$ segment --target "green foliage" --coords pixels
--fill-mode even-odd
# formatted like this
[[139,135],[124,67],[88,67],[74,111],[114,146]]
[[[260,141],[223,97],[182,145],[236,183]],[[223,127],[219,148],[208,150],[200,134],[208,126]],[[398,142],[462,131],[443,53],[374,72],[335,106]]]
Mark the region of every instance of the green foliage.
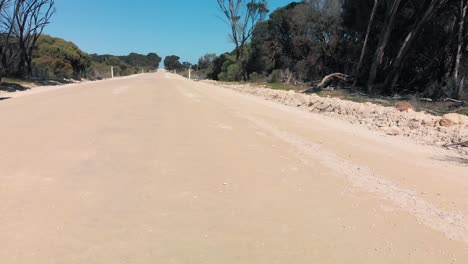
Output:
[[228,81],[227,74],[226,72],[222,72],[218,74],[218,80],[221,81]]
[[[241,67],[239,66],[240,62],[236,62],[236,58],[235,51],[231,53],[225,53],[217,57],[213,60],[211,70],[208,70],[207,77],[214,80],[229,81],[236,81],[241,79],[242,75]],[[229,67],[230,66],[237,63],[237,69],[234,67],[231,68],[231,74],[228,73]],[[234,71],[238,71],[237,73]]]
[[214,61],[217,57],[215,53],[210,53],[206,54],[198,60],[198,68],[201,70],[205,70],[205,69],[210,71],[212,70]]
[[[373,1],[369,0],[305,0],[293,2],[272,12],[267,20],[260,19],[256,21],[250,40],[239,45],[230,53],[226,53],[214,59],[208,78],[230,81],[245,80],[249,78],[253,81],[262,79],[272,83],[316,84],[320,82],[324,76],[334,73],[343,73],[349,75],[355,82],[356,88],[375,93],[394,94],[416,94],[430,98],[450,97],[457,98],[463,96],[468,63],[466,52],[468,44],[468,21],[463,12],[468,6],[468,1],[434,0],[421,0],[416,4],[410,0]],[[234,17],[230,24],[236,26],[240,17]],[[242,1],[222,1],[226,3],[241,5]],[[257,8],[253,3],[247,8]],[[369,22],[373,11],[373,19]]]
[[253,32],[250,59],[247,69],[252,72],[266,72],[270,73],[274,70],[284,70],[289,69],[295,73],[295,78],[304,81],[310,81],[335,71],[342,71],[346,66],[348,53],[342,50],[347,46],[342,41],[344,36],[341,26],[340,12],[341,8],[337,0],[319,1],[310,0],[299,3],[294,2],[273,12],[268,20],[258,24]]
[[268,77],[268,82],[273,83],[279,83],[281,80],[281,70],[277,69],[276,69],[271,72],[271,73]]
[[232,64],[227,67],[227,81],[237,81],[241,80],[241,68],[239,64]]
[[264,74],[260,74],[256,72],[251,72],[249,76],[249,80],[252,82],[264,82],[266,80],[266,76]]
[[164,65],[165,69],[170,71],[175,70],[179,70],[185,67],[179,62],[180,57],[175,55],[169,55],[171,56],[166,56],[164,60]]
[[119,56],[120,59],[127,64],[134,67],[145,67],[153,69],[157,69],[161,61],[161,57],[160,57],[155,53],[149,53],[148,55],[144,55],[135,53],[131,53],[127,56]]
[[156,53],[150,53],[146,55],[131,53],[127,56],[102,55],[94,54],[90,55],[82,51],[74,44],[59,38],[43,35],[39,39],[33,53],[33,68],[32,77],[42,79],[56,79],[71,78],[78,79],[83,78],[96,79],[107,78],[111,77],[110,68],[114,66],[114,76],[124,76],[139,73],[143,70],[148,71],[156,70],[159,66],[161,59]]
[[184,69],[190,69],[192,66],[193,65],[189,62],[183,62],[182,65]]
[[43,35],[38,39],[36,48],[33,53],[33,76],[43,78],[80,78],[85,73],[87,68],[91,65],[91,61],[89,55],[83,52],[74,44],[58,38],[54,38],[46,35]]

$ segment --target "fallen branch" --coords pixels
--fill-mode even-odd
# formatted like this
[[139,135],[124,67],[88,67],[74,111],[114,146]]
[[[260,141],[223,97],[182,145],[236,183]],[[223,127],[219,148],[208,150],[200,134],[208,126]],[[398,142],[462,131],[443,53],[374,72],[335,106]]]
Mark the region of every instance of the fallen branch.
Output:
[[433,102],[434,101],[430,98],[418,98],[419,101],[429,102]]
[[464,141],[464,142],[449,144],[444,145],[444,147],[453,147],[457,146],[468,147],[468,141]]
[[349,81],[350,77],[351,76],[341,73],[334,73],[324,77],[320,84],[317,85],[318,88],[323,88],[327,87],[330,82],[334,81],[338,81],[345,82]]
[[331,83],[335,82],[346,83],[351,81],[352,79],[352,77],[348,75],[341,73],[334,73],[324,77],[320,83],[315,87],[310,88],[304,91],[304,93],[307,93],[316,91],[318,89],[322,89],[330,86]]
[[447,98],[443,100],[445,101],[443,102],[451,102],[463,104],[467,103],[466,101],[453,99],[451,98]]

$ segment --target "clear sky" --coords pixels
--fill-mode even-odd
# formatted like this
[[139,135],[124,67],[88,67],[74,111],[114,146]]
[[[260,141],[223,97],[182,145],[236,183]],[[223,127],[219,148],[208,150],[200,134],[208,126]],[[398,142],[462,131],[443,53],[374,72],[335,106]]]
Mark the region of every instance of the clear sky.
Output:
[[[84,51],[90,53],[124,55],[133,52],[146,54],[150,52],[156,52],[162,57],[174,54],[180,56],[182,61],[196,62],[200,56],[211,51],[219,54],[234,49],[233,44],[229,42],[228,34],[229,28],[220,18],[216,0],[56,0],[56,6],[57,12],[46,29],[45,33],[71,41],[78,45]],[[269,0],[269,9],[272,11],[293,1],[289,0]]]

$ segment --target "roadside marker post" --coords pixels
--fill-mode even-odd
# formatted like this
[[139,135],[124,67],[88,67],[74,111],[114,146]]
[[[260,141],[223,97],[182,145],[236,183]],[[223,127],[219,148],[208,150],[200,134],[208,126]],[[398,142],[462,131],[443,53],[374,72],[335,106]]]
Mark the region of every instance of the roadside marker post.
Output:
[[114,67],[111,67],[111,78],[114,78]]

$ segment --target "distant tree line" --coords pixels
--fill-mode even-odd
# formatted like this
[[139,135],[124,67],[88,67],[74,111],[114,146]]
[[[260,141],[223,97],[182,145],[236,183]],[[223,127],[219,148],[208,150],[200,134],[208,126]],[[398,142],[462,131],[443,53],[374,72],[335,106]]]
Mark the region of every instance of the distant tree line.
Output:
[[79,79],[83,78],[92,79],[99,79],[111,77],[111,67],[114,67],[114,76],[124,76],[142,72],[142,70],[146,72],[156,70],[159,66],[161,59],[156,53],[150,53],[145,55],[134,53],[124,56],[89,54],[85,53],[77,46],[73,43],[57,38],[46,35],[41,35],[38,39],[32,54],[32,71],[28,76],[35,79]]
[[266,20],[267,2],[260,0],[216,0],[221,12],[230,26],[231,38],[236,48],[231,52],[222,54],[211,60],[203,67],[209,69],[208,77],[216,80],[233,81],[246,80],[312,84],[321,80],[324,76],[334,73],[343,73],[349,76],[347,87],[374,94],[401,94],[408,93],[435,98],[446,97],[460,98],[464,94],[467,59],[465,55],[467,50],[467,18],[468,0],[307,0],[292,3],[275,11]]
[[42,34],[44,29],[50,22],[51,18],[55,12],[55,0],[0,0],[0,81],[4,77],[43,79],[79,79],[83,78],[96,79],[110,77],[110,70],[113,66],[115,76],[121,76],[133,74],[143,71],[151,71],[157,69],[162,60],[155,52],[145,55],[134,53],[124,56],[88,54],[82,51],[74,44],[61,39]]
[[9,76],[22,77],[30,75],[33,69],[32,63],[34,48],[45,27],[49,22],[55,11],[55,0],[0,0],[0,81],[3,76]]
[[113,67],[114,71],[114,76],[124,76],[145,72],[153,71],[157,70],[162,59],[160,56],[155,53],[150,53],[146,55],[135,53],[131,53],[126,56],[102,55],[92,54],[90,55],[91,65],[89,68],[87,76],[89,78],[99,78],[109,77],[108,74],[110,74],[110,68]]
[[192,68],[193,65],[191,63],[187,62],[180,62],[180,57],[175,55],[168,55],[170,56],[166,56],[163,63],[166,70],[172,71],[175,70],[184,70]]

